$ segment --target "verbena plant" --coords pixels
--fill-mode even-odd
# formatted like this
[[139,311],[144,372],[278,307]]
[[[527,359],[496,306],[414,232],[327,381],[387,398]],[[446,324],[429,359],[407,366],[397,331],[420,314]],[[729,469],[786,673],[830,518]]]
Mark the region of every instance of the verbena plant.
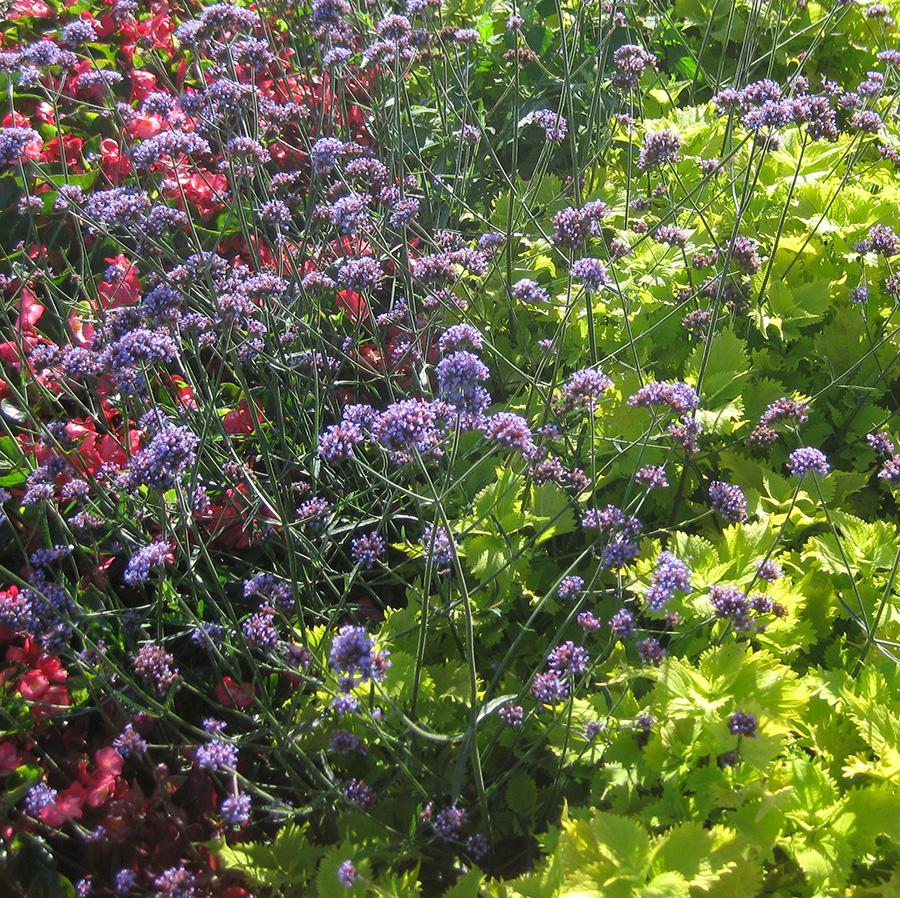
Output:
[[197,4],[15,0],[3,28],[0,199],[3,205],[2,477],[2,871],[4,895],[246,898],[254,896],[888,896],[897,895],[900,788],[898,429],[898,179],[896,4],[789,2],[475,2]]

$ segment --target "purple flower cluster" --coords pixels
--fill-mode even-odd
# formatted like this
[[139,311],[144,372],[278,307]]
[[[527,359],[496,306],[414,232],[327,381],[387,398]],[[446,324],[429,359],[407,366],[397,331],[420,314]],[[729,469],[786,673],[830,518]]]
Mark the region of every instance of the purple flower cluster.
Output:
[[608,390],[613,386],[613,381],[604,373],[597,369],[583,369],[574,373],[563,387],[561,397],[563,410],[571,410],[577,408],[592,408],[594,403]]
[[681,137],[674,131],[670,130],[665,130],[658,132],[650,132],[646,137],[640,151],[637,166],[642,171],[648,171],[658,168],[666,163],[674,163],[680,160]]
[[820,476],[826,476],[830,470],[830,466],[825,455],[818,449],[811,447],[802,447],[790,453],[787,463],[787,467],[790,474],[797,477],[802,477],[806,474],[811,472]]
[[199,438],[186,427],[167,424],[160,428],[151,438],[148,444],[134,454],[128,469],[123,478],[123,484],[128,491],[135,491],[142,485],[162,492],[173,487],[187,470],[195,464]]
[[329,666],[336,671],[349,677],[358,677],[362,681],[382,679],[389,664],[386,653],[376,651],[372,640],[363,627],[348,625],[341,627],[334,639],[328,657]]
[[354,563],[360,565],[365,571],[374,567],[375,561],[384,553],[386,546],[383,538],[376,530],[353,539],[351,543],[351,556]]
[[652,381],[642,387],[627,400],[628,404],[637,407],[667,407],[679,415],[685,415],[696,410],[699,406],[699,397],[694,389],[687,384],[680,382],[669,383],[665,382]]
[[174,665],[175,659],[173,655],[157,643],[149,642],[141,646],[133,661],[133,668],[136,674],[149,680],[155,688],[158,695],[163,696],[180,676],[178,669]]
[[676,592],[688,593],[691,589],[691,572],[687,565],[670,552],[664,550],[658,557],[654,571],[651,578],[651,584],[646,594],[647,607],[652,611],[659,611],[670,601],[674,598]]
[[638,83],[643,72],[656,66],[657,61],[654,55],[638,45],[626,44],[616,49],[613,54],[613,61],[617,70],[612,80],[613,85],[620,90],[625,90],[637,87]]
[[738,486],[721,481],[712,481],[709,486],[709,494],[710,507],[726,521],[730,523],[744,522],[747,518],[747,507],[746,498],[743,492]]
[[729,716],[728,725],[729,730],[732,734],[749,737],[756,737],[758,726],[757,718],[753,714],[743,711],[735,711]]
[[558,143],[564,141],[567,135],[568,127],[566,120],[560,114],[548,109],[540,109],[532,112],[531,119],[535,124],[544,129],[548,141]]

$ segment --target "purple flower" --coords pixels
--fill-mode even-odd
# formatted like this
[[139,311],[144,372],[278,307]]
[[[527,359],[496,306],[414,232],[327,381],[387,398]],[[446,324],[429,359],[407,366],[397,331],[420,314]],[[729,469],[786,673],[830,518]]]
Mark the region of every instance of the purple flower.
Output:
[[341,627],[338,634],[334,639],[328,657],[329,666],[340,673],[352,677],[358,675],[362,681],[371,679],[378,680],[382,679],[389,663],[385,653],[375,651],[373,643],[364,628],[347,624]]
[[[208,142],[195,132],[172,130],[167,130],[146,139],[132,153],[132,161],[137,169],[147,169],[165,158],[175,161],[184,156],[192,154],[207,155],[211,153],[211,148]],[[80,86],[84,86],[83,75],[79,80]]]
[[524,710],[522,706],[509,704],[501,707],[498,713],[500,718],[506,725],[514,728],[518,728],[522,726],[524,718]]
[[787,466],[789,473],[794,476],[801,477],[810,472],[824,477],[830,472],[830,467],[826,457],[820,450],[812,447],[802,447],[792,452],[788,457]]
[[570,641],[567,641],[553,649],[549,655],[547,661],[548,669],[560,677],[567,676],[578,676],[584,674],[587,670],[589,659],[588,651]]
[[348,889],[352,887],[355,882],[359,878],[359,874],[356,868],[350,860],[345,860],[339,864],[337,871],[337,880],[341,886]]
[[478,357],[468,351],[460,350],[444,358],[436,367],[435,371],[438,383],[438,396],[460,414],[479,417],[489,403],[489,396],[479,384],[489,377],[488,369]]
[[758,421],[761,426],[769,426],[774,423],[789,422],[795,425],[804,424],[808,419],[808,406],[804,403],[785,397],[783,397],[768,405]]
[[900,454],[895,454],[886,460],[878,474],[879,478],[893,484],[900,483]]
[[671,130],[664,130],[660,132],[648,133],[639,154],[638,167],[641,171],[648,171],[658,167],[667,162],[676,162],[680,160],[679,152],[681,145],[680,135]]
[[583,578],[576,576],[566,576],[559,582],[557,593],[561,599],[567,599],[575,597],[580,593],[584,586],[584,582]]
[[556,213],[553,218],[553,232],[551,238],[555,244],[573,249],[577,249],[583,247],[590,236],[599,233],[596,217],[586,213],[584,209],[577,209],[573,207],[569,207]]
[[773,582],[779,579],[783,576],[783,570],[773,559],[766,559],[757,565],[757,576],[761,579],[768,582]]
[[620,508],[612,505],[608,505],[602,509],[589,509],[584,513],[581,523],[582,527],[590,529],[598,529],[604,532],[609,532],[624,525],[626,519],[624,513]]
[[752,713],[741,711],[735,711],[729,717],[728,724],[729,730],[732,734],[750,737],[756,737],[757,733],[757,719]]
[[124,758],[142,755],[146,753],[148,746],[146,742],[134,728],[133,724],[127,723],[120,734],[114,739],[112,744],[116,751]]
[[655,569],[651,579],[651,585],[646,594],[647,607],[653,611],[659,611],[675,596],[676,590],[685,593],[691,591],[691,573],[687,565],[670,552],[664,550],[658,557]]
[[375,797],[375,793],[371,787],[363,781],[358,779],[351,779],[345,788],[345,796],[349,802],[363,809],[370,807],[374,801]]
[[866,435],[866,443],[878,454],[885,457],[893,455],[896,451],[895,446],[886,430],[879,432],[871,432]]
[[521,301],[533,304],[544,303],[548,302],[550,298],[548,292],[542,287],[534,281],[530,279],[521,279],[513,286],[511,291],[514,297]]
[[214,738],[208,743],[197,748],[195,756],[195,760],[198,767],[213,772],[221,770],[236,770],[238,759],[238,750],[236,746]]
[[638,45],[626,44],[616,49],[613,55],[613,61],[616,66],[617,71],[612,80],[613,85],[619,89],[623,90],[636,87],[643,72],[647,69],[656,65],[656,57]]
[[338,753],[355,753],[365,756],[368,754],[368,748],[363,740],[351,733],[345,730],[338,730],[332,737],[329,744],[329,750]]
[[354,446],[363,440],[363,434],[357,425],[345,421],[337,425],[331,425],[319,437],[317,450],[319,457],[326,461],[334,464],[352,458]]
[[562,400],[564,409],[568,410],[580,407],[589,407],[607,391],[612,387],[613,381],[604,373],[597,369],[583,369],[574,373],[562,389]]
[[438,347],[441,354],[445,356],[454,351],[466,346],[479,351],[483,346],[484,341],[480,332],[472,325],[463,323],[451,326],[443,333],[438,342]]
[[589,741],[594,741],[602,732],[605,726],[603,722],[599,721],[590,721],[585,725],[584,732],[585,738]]
[[577,260],[571,267],[571,277],[583,281],[586,290],[597,291],[603,286],[609,283],[609,277],[606,268],[600,260],[594,258],[587,257]]
[[424,453],[434,449],[442,436],[436,426],[437,414],[434,404],[418,400],[408,399],[391,404],[377,418],[372,426],[372,435],[375,440],[391,452],[404,454],[417,450]]
[[331,172],[337,163],[338,159],[345,154],[347,147],[343,141],[335,138],[326,137],[316,140],[312,147],[311,155],[313,171],[317,174],[327,174]]
[[43,143],[38,132],[28,127],[11,127],[0,129],[0,167],[11,165],[20,159],[30,147],[39,151]]
[[533,443],[531,430],[526,420],[520,416],[509,412],[499,412],[486,420],[483,429],[487,439],[498,443],[504,447],[526,453],[532,449]]
[[617,639],[621,641],[633,635],[635,631],[635,619],[633,614],[628,610],[623,608],[616,612],[610,620],[610,630]]
[[137,876],[134,870],[127,868],[123,868],[118,871],[114,878],[114,890],[117,895],[124,895],[130,892],[136,883]]
[[343,693],[336,696],[332,701],[332,706],[339,717],[342,717],[349,713],[354,713],[358,710],[359,706],[358,700],[352,695],[348,693]]
[[867,239],[860,244],[864,252],[871,252],[886,258],[896,255],[900,250],[900,239],[890,226],[878,224],[871,227]]
[[224,822],[231,827],[241,827],[246,825],[250,819],[251,797],[245,793],[227,796],[222,802],[220,808],[220,812]]
[[585,611],[580,613],[577,617],[577,622],[586,632],[593,632],[599,630],[602,624],[600,620],[595,615],[590,612]]
[[174,558],[171,546],[167,541],[161,540],[141,548],[130,558],[123,575],[123,581],[132,586],[136,586],[141,583],[145,583],[149,579],[152,568],[172,562]]
[[639,658],[642,664],[648,665],[659,666],[667,653],[657,639],[651,637],[640,641],[636,645]]
[[614,571],[619,570],[627,566],[636,559],[640,552],[638,543],[622,534],[613,538],[603,551],[601,559],[601,564],[605,569]]
[[560,677],[556,672],[549,672],[536,674],[532,685],[531,692],[535,699],[542,704],[554,704],[567,698],[569,694],[568,680]]
[[334,202],[327,210],[329,218],[340,234],[347,235],[356,235],[368,230],[371,223],[368,209],[370,198],[366,195],[358,193],[350,193]]
[[358,292],[370,292],[378,289],[384,277],[384,273],[380,264],[372,258],[366,257],[346,259],[337,272],[337,280],[340,285],[348,289]]
[[685,415],[697,409],[699,405],[699,397],[693,388],[682,382],[669,383],[654,381],[646,384],[627,400],[629,405],[640,407],[667,406],[680,415]]
[[351,545],[351,556],[353,561],[364,569],[372,569],[377,558],[385,552],[385,541],[377,531],[373,531],[352,540]]
[[260,221],[273,228],[284,229],[288,229],[292,223],[292,217],[289,207],[282,201],[277,199],[274,199],[263,202],[258,208],[257,213]]
[[172,654],[166,651],[158,643],[150,642],[142,645],[133,661],[133,668],[135,673],[150,681],[155,687],[157,692],[160,696],[164,695],[175,682],[179,675],[179,670],[174,665],[175,658]]
[[452,806],[439,810],[433,817],[431,825],[436,835],[444,841],[452,841],[457,837],[466,819],[466,812],[462,809]]
[[167,868],[152,881],[156,890],[150,898],[194,898],[196,892],[194,876],[183,866]]
[[746,594],[734,587],[715,585],[709,589],[709,598],[717,617],[730,620],[738,631],[745,631],[754,627],[756,623],[751,613],[752,608]]
[[165,491],[173,487],[187,470],[195,464],[199,438],[186,427],[165,425],[156,432],[146,446],[135,453],[131,460],[128,471],[123,478],[124,488],[133,493],[142,485],[161,492]]
[[428,525],[424,529],[421,543],[427,555],[429,555],[433,564],[439,568],[446,568],[451,565],[455,556],[452,542],[448,532],[445,528]]
[[561,142],[566,138],[568,125],[565,118],[549,109],[540,109],[532,112],[531,119],[535,124],[544,129],[547,140],[553,142]]
[[644,466],[637,470],[635,474],[635,482],[641,485],[651,488],[667,488],[669,484],[666,473],[665,468],[661,466]]
[[57,790],[52,788],[47,784],[42,782],[30,788],[26,794],[24,802],[25,809],[28,814],[33,817],[37,817],[42,810],[52,804],[57,799]]
[[264,651],[271,652],[277,648],[280,642],[278,631],[274,624],[274,609],[264,606],[256,613],[250,616],[242,625],[242,631],[247,641],[251,646]]
[[747,516],[746,498],[742,490],[735,485],[720,481],[711,481],[709,488],[709,498],[711,508],[729,522],[741,522],[746,520]]

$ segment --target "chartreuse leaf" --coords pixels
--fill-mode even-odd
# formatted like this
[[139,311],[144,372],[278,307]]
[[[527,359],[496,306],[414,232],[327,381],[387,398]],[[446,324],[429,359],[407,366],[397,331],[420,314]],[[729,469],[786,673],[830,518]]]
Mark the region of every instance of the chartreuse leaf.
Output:
[[308,827],[291,823],[283,826],[272,841],[267,843],[244,842],[231,845],[224,843],[210,843],[209,847],[227,868],[239,870],[258,885],[275,889],[307,883],[315,876],[318,862],[322,855],[323,849],[309,841],[306,834]]
[[475,867],[459,879],[454,885],[443,894],[443,898],[478,898],[481,885],[484,879],[484,874]]

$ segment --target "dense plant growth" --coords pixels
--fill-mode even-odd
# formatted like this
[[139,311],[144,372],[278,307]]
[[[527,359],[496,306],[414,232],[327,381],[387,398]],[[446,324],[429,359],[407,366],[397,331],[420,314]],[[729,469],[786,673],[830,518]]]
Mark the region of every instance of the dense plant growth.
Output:
[[893,4],[772,0],[633,2],[423,0],[202,5],[172,0],[15,0],[2,30],[0,164],[3,323],[0,380],[0,722],[0,886],[4,895],[223,898],[317,896],[894,896],[900,893],[900,593],[898,524],[900,356],[898,207],[900,38]]

